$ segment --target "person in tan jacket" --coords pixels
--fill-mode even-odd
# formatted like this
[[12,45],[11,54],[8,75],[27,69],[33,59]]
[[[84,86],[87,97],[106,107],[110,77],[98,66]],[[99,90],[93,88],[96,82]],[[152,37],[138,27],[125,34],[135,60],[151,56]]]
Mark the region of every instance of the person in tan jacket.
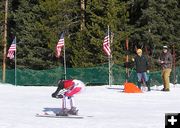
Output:
[[168,48],[167,46],[163,46],[163,52],[161,53],[159,58],[158,61],[161,65],[162,69],[162,78],[164,89],[163,87],[162,91],[170,91],[170,84],[169,86],[170,80],[170,75],[172,68],[172,63],[173,59],[172,55],[168,49]]

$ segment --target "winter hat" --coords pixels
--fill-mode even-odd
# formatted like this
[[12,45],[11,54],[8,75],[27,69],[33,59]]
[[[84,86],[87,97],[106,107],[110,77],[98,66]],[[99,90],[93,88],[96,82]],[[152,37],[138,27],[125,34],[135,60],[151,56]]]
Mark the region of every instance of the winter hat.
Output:
[[163,46],[163,49],[168,49],[168,47],[167,46]]
[[136,53],[137,52],[138,53],[142,53],[142,50],[141,49],[137,49]]

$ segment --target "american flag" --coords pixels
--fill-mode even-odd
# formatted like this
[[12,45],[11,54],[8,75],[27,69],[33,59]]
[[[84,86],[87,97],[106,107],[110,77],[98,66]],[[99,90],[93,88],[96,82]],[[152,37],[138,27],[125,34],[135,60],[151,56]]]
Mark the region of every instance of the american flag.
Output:
[[16,50],[16,37],[15,37],[12,42],[11,46],[9,48],[7,56],[8,57],[11,59],[15,58],[14,57],[14,53]]
[[61,54],[61,51],[64,46],[64,33],[62,33],[58,42],[56,46],[56,57],[59,58]]
[[106,34],[106,36],[104,38],[103,45],[103,49],[105,53],[109,56],[111,55],[110,43],[110,39],[108,34]]

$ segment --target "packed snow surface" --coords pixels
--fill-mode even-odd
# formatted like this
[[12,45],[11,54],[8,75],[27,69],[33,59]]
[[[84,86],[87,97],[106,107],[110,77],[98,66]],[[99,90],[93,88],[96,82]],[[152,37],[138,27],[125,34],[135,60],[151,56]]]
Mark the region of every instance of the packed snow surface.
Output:
[[75,95],[76,106],[79,110],[79,114],[85,117],[82,119],[58,118],[36,117],[35,115],[38,113],[43,113],[44,110],[53,111],[59,111],[61,106],[61,100],[52,98],[51,95],[56,89],[56,87],[48,86],[49,87],[37,86],[17,86],[6,84],[0,83],[0,128],[165,128],[165,113],[180,113],[180,84],[174,85],[171,84],[171,88],[170,92],[159,91],[163,86],[152,87],[150,92],[138,93],[124,93],[122,85],[107,86],[109,85],[101,86],[90,86],[86,87],[82,93]]

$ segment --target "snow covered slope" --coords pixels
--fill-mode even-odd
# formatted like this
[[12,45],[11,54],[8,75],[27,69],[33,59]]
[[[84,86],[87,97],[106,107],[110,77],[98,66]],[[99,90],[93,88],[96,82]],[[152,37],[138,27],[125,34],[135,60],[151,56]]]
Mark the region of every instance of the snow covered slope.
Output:
[[47,110],[58,111],[61,106],[61,100],[51,98],[51,93],[55,91],[56,87],[34,87],[14,86],[7,84],[0,84],[0,128],[165,128],[165,113],[180,113],[180,85],[172,86],[170,92],[157,91],[155,87],[153,88],[151,92],[146,92],[139,94],[128,94],[122,92],[124,86],[112,86],[109,90],[107,86],[103,86],[87,87],[82,93],[75,96],[76,105],[79,109],[79,114],[84,115],[85,119],[78,119],[56,118],[44,118],[36,117],[35,114]]

